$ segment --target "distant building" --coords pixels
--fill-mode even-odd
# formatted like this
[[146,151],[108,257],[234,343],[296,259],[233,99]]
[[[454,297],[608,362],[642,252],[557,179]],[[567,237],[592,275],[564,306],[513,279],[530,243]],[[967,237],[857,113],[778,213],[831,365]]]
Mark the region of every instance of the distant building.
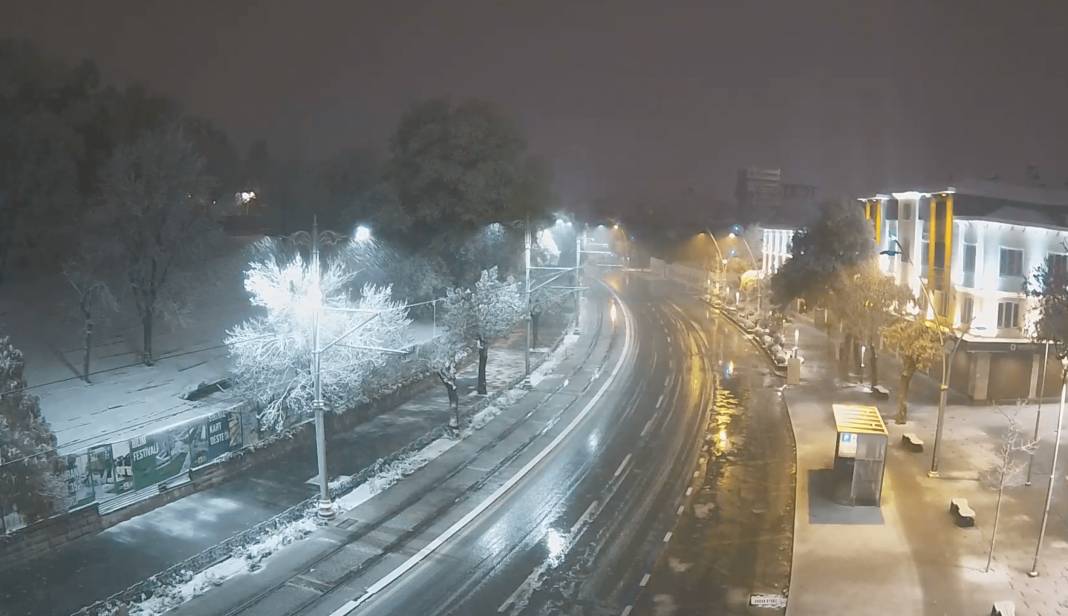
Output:
[[775,274],[791,256],[791,245],[796,231],[795,227],[783,225],[784,226],[764,225],[761,229],[762,233],[761,242],[762,264],[762,273],[765,278]]
[[782,181],[782,173],[780,169],[771,169],[750,167],[738,171],[735,194],[739,210],[739,220],[748,223],[756,222],[760,223],[781,224],[785,219],[796,220],[799,216],[804,217],[814,209],[816,196],[816,186],[797,183],[787,183]]
[[781,208],[782,200],[781,170],[750,167],[738,171],[735,195],[739,209],[739,219],[744,222],[762,222],[770,219]]
[[[923,299],[929,290],[934,305],[925,309],[949,319],[958,327],[969,327],[952,367],[951,386],[977,400],[1011,400],[1052,395],[1058,389],[1060,364],[1052,352],[1048,365],[1042,366],[1043,345],[1032,340],[1033,324],[1037,316],[1036,301],[1024,294],[1024,285],[1048,258],[1068,262],[1068,191],[1048,190],[984,181],[970,181],[935,190],[911,190],[882,194],[859,200],[871,225],[878,250],[892,253],[879,255],[880,267]],[[1045,371],[1045,393],[1040,389]]]

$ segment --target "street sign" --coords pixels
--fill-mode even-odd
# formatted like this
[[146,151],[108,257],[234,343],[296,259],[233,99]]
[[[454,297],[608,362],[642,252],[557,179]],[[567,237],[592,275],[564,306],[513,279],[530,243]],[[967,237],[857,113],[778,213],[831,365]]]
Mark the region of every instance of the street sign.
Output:
[[750,596],[749,605],[754,607],[778,609],[785,608],[787,604],[786,598],[780,595],[768,594],[754,594]]

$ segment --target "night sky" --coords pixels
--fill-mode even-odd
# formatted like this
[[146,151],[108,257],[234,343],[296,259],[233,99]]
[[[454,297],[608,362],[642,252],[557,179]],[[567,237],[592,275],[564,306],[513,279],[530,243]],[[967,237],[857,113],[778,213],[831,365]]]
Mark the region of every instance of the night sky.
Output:
[[486,97],[513,109],[527,129],[533,149],[553,162],[558,190],[565,203],[596,200],[654,203],[667,208],[732,199],[735,169],[750,164],[781,167],[787,180],[819,184],[822,194],[843,194],[997,174],[1007,181],[1023,181],[1025,164],[1037,164],[1045,182],[1061,188],[1068,179],[1068,3],[1016,1],[907,2],[902,0],[660,3],[631,1],[431,2],[36,1],[1,9],[0,34],[25,37],[66,58],[93,58],[109,81],[139,80],[184,102],[188,110],[216,121],[242,148],[262,136],[278,155],[325,156],[342,147],[383,147],[403,108],[418,97]]

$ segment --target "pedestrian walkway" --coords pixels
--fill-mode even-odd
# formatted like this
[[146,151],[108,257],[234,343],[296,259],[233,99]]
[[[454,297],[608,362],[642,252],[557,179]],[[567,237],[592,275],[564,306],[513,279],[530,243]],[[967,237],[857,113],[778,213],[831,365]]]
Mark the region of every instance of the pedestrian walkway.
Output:
[[[103,599],[267,519],[315,494],[316,465],[313,450],[303,446],[213,488],[191,495],[90,536],[62,546],[44,556],[0,573],[0,616],[67,616],[81,607]],[[355,475],[448,422],[450,415],[445,388],[434,386],[420,389],[409,400],[344,433],[331,435],[328,451],[331,476]],[[523,328],[519,327],[508,339],[491,347],[487,372],[488,387],[491,393],[510,386],[523,376]],[[470,410],[479,398],[474,391],[477,371],[477,361],[458,374],[462,407]],[[545,338],[554,339],[566,326],[564,319],[544,319]]]
[[[992,569],[985,572],[997,493],[993,470],[1008,422],[1002,412],[1014,412],[1028,432],[1034,429],[1036,405],[1006,409],[953,403],[947,408],[939,478],[928,478],[937,409],[937,384],[921,373],[914,377],[908,423],[894,424],[896,376],[900,367],[896,359],[884,354],[880,361],[883,384],[891,386],[890,400],[874,400],[865,385],[838,381],[833,346],[825,333],[799,320],[801,348],[804,359],[802,385],[786,388],[785,395],[796,436],[798,461],[794,552],[788,614],[988,614],[994,601],[1013,600],[1019,613],[1043,616],[1068,615],[1068,490],[1063,463],[1056,479],[1054,502],[1037,578],[1029,578],[1051,463],[1056,405],[1046,404],[1041,418],[1042,442],[1034,461],[1034,485],[1024,487],[1022,477],[1014,477],[1005,492]],[[828,469],[832,468],[836,435],[831,403],[876,404],[890,432],[881,508],[837,505],[828,496]],[[976,512],[975,528],[958,528],[949,512],[950,498],[965,497]],[[902,434],[912,432],[925,442],[925,451],[916,454],[901,445]]]

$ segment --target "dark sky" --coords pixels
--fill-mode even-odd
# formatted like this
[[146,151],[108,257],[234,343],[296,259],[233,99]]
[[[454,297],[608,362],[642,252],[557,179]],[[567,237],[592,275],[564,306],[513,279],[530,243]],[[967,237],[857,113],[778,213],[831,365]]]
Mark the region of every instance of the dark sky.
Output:
[[997,0],[924,1],[886,0],[667,3],[614,0],[609,2],[452,0],[447,2],[363,1],[35,1],[1,9],[0,34],[31,38],[48,50],[73,58],[92,57],[111,81],[140,80],[183,101],[190,111],[213,119],[241,145],[263,136],[276,152],[320,156],[348,146],[382,147],[401,112],[415,98],[441,96],[490,98],[514,110],[528,131],[532,147],[554,163],[559,191],[566,202],[605,198],[621,202],[643,201],[678,207],[731,198],[736,168],[750,164],[781,167],[787,180],[818,184],[823,195],[902,187],[905,183],[998,175],[1007,180],[1022,180],[1025,163],[1038,164],[1047,183],[1061,187],[1068,178],[1068,67],[1068,3]]

